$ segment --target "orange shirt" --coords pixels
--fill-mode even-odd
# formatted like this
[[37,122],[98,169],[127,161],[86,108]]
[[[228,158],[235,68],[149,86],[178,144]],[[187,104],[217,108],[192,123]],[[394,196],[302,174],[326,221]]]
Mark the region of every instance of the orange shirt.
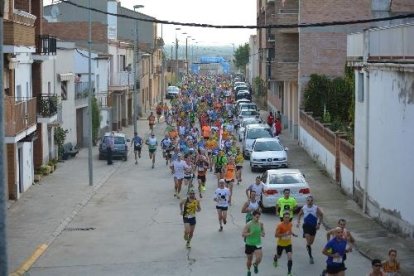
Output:
[[283,223],[285,222],[280,222],[277,226],[276,230],[276,234],[289,234],[291,235],[280,237],[278,238],[277,245],[282,246],[287,246],[292,244],[291,239],[292,227],[292,223],[290,222],[287,224]]
[[214,140],[209,140],[206,142],[206,146],[208,150],[212,150],[217,147],[217,142]]
[[230,180],[234,180],[235,178],[235,174],[236,168],[235,164],[228,164],[226,165],[225,176],[225,180],[229,181]]
[[169,133],[169,135],[171,139],[175,139],[178,135],[178,134],[177,130],[171,130]]
[[208,138],[210,136],[211,130],[210,126],[206,125],[205,124],[202,128],[202,135],[204,138]]

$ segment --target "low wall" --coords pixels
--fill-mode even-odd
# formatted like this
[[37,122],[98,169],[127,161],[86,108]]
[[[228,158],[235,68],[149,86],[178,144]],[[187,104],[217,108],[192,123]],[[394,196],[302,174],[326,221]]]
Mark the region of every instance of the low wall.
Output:
[[331,130],[315,119],[310,115],[301,110],[300,115],[300,128],[299,141],[301,145],[309,154],[312,158],[320,163],[331,177],[335,180],[348,195],[353,195],[354,187],[353,179],[354,153],[354,147],[347,141],[341,138],[341,134],[332,132]]

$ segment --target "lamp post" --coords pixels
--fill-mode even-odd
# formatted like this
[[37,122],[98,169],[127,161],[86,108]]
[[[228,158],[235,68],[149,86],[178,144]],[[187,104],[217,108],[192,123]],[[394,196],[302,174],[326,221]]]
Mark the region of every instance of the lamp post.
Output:
[[[179,67],[178,64],[178,41],[176,31],[175,34],[175,54],[176,70],[176,74],[175,79],[177,83],[178,80]],[[177,31],[182,29],[178,27],[174,29]]]
[[185,57],[186,61],[186,70],[188,72],[186,72],[188,76],[189,71],[189,67],[188,52],[188,39],[192,37],[191,36],[187,36],[186,39]]
[[[133,113],[134,133],[138,132],[137,131],[137,107],[138,103],[137,96],[138,91],[137,90],[137,55],[139,50],[138,43],[138,20],[135,20],[135,26],[134,47],[133,59],[134,71],[134,84],[133,105]],[[133,7],[135,13],[137,9],[145,7],[142,5],[134,5]]]
[[91,23],[92,19],[91,12],[91,0],[88,1],[89,8],[88,21],[89,21],[88,28],[88,85],[88,122],[89,126],[88,131],[88,165],[89,185],[93,187],[93,164],[92,159],[93,133],[92,128],[93,130],[93,120],[92,118],[93,114],[92,99],[93,97],[91,76],[92,72],[91,68],[92,34],[92,27]]

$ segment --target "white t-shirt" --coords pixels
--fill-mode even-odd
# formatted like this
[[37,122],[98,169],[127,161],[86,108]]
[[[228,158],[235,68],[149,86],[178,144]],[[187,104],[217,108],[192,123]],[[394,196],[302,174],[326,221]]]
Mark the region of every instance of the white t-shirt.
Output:
[[230,195],[230,190],[227,188],[222,188],[224,189],[218,188],[217,188],[215,192],[215,198],[217,199],[216,204],[216,206],[223,207],[227,207],[229,206],[228,202]]
[[183,179],[184,177],[184,170],[189,167],[184,160],[179,160],[181,161],[175,160],[172,164],[174,171],[174,177],[178,179]]
[[156,137],[149,137],[147,141],[149,148],[152,149],[156,148],[157,145],[157,141]]
[[261,183],[257,185],[256,183],[252,184],[249,186],[249,190],[252,191],[256,192],[256,200],[259,201],[260,201],[260,200],[264,186],[264,185],[261,181]]

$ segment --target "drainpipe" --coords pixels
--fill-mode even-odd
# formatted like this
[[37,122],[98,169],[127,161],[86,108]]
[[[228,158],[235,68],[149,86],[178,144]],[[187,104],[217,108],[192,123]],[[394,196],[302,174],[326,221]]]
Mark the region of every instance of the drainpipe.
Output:
[[[363,200],[363,213],[367,213],[368,190],[369,176],[369,142],[370,138],[369,131],[370,104],[369,101],[370,97],[369,78],[369,72],[367,68],[363,68],[364,76],[363,80],[364,84],[363,89],[363,95],[366,103],[365,126],[365,170]],[[363,35],[364,43],[363,63],[366,65],[368,60],[369,52],[369,30],[365,30]]]
[[[8,275],[8,258],[7,249],[6,226],[6,198],[9,198],[6,194],[7,177],[5,175],[5,155],[1,153],[0,160],[0,275]],[[4,104],[3,81],[3,77],[0,80],[0,145],[0,149],[3,153],[5,149],[4,137],[5,135],[4,128]],[[3,22],[4,0],[0,0],[0,56],[2,57],[0,60],[0,76],[3,76],[4,61],[3,54],[3,37],[4,33]]]

